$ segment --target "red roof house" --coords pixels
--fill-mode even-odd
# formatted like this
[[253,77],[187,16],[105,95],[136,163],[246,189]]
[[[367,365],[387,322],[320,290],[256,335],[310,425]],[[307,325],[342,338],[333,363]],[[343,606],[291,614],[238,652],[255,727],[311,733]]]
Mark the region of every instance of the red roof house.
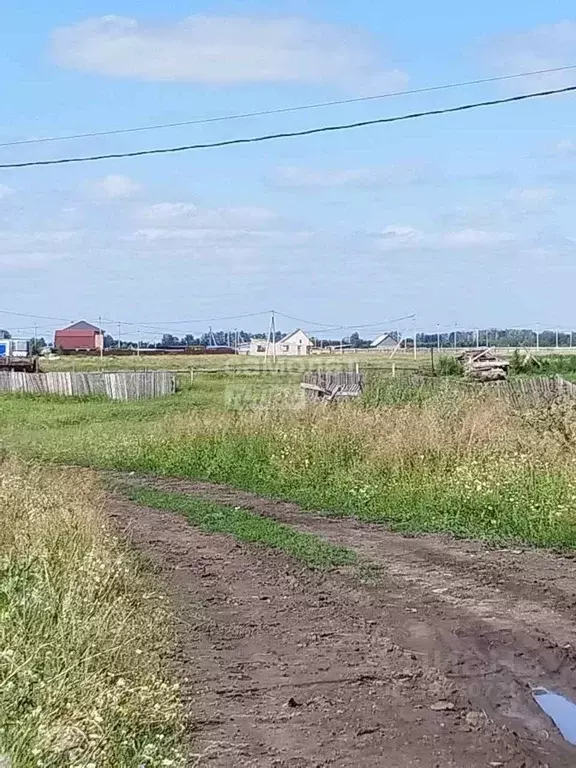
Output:
[[55,331],[54,347],[63,351],[97,351],[103,348],[104,344],[104,331],[101,329],[85,321],[80,321],[64,329]]

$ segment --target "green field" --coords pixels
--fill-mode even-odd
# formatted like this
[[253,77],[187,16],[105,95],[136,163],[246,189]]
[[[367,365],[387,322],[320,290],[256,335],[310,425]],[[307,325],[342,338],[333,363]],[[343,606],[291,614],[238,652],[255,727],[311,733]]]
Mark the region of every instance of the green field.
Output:
[[420,350],[415,357],[411,351],[397,353],[392,359],[389,352],[383,353],[360,352],[356,353],[311,355],[299,357],[278,357],[276,361],[259,356],[235,355],[153,355],[147,354],[127,356],[107,355],[101,358],[97,356],[57,356],[49,357],[41,359],[41,370],[46,371],[68,371],[161,370],[222,372],[229,374],[235,373],[300,373],[307,370],[354,370],[357,363],[363,369],[377,369],[392,370],[392,363],[398,369],[428,368],[430,361],[430,350]]
[[121,403],[98,400],[4,396],[0,398],[0,442],[4,450],[44,461],[197,478],[230,484],[271,496],[293,500],[307,507],[379,522],[401,531],[437,531],[498,541],[513,540],[542,546],[569,547],[576,545],[576,417],[568,404],[520,412],[489,396],[469,393],[445,380],[438,386],[422,389],[404,388],[400,380],[375,379],[361,401],[328,408],[305,403],[298,388],[299,376],[225,374],[218,375],[199,375],[173,397],[152,401]]

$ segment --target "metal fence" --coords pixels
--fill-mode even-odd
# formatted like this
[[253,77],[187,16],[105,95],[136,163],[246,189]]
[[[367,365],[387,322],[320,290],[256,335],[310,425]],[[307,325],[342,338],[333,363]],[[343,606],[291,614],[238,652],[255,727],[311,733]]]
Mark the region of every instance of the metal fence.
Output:
[[77,372],[54,372],[33,374],[17,372],[0,372],[0,392],[48,394],[54,394],[68,396],[80,396],[101,395],[117,400],[129,400],[159,397],[175,393],[175,376],[166,370],[146,372],[83,373]]

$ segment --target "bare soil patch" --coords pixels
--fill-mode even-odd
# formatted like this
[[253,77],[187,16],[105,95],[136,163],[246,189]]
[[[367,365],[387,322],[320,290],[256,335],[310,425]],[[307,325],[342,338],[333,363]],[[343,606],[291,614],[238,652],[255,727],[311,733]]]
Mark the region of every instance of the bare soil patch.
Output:
[[545,686],[576,699],[575,567],[572,560],[544,552],[496,551],[483,545],[437,537],[407,538],[391,534],[381,527],[305,513],[296,506],[213,485],[168,479],[130,478],[161,489],[192,494],[215,501],[248,508],[357,551],[365,560],[365,567],[325,573],[312,572],[291,559],[259,547],[239,545],[227,536],[202,534],[176,515],[111,498],[109,511],[119,527],[158,567],[178,616],[180,649],[177,660],[189,700],[194,746],[200,766],[385,766],[389,768],[463,766],[574,766],[576,749],[567,745],[532,699],[531,686]]

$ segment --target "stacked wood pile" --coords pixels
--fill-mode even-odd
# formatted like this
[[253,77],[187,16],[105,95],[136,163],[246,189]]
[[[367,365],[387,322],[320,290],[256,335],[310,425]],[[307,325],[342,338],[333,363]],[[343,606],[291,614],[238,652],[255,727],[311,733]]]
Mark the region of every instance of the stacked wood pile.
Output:
[[509,362],[499,357],[493,348],[467,350],[457,357],[463,365],[465,376],[472,380],[486,382],[506,380],[508,375]]
[[306,393],[309,399],[317,400],[321,400],[329,402],[338,399],[357,397],[362,394],[364,382],[362,374],[349,372],[331,372],[324,371],[318,372],[308,373],[304,375],[301,387]]

